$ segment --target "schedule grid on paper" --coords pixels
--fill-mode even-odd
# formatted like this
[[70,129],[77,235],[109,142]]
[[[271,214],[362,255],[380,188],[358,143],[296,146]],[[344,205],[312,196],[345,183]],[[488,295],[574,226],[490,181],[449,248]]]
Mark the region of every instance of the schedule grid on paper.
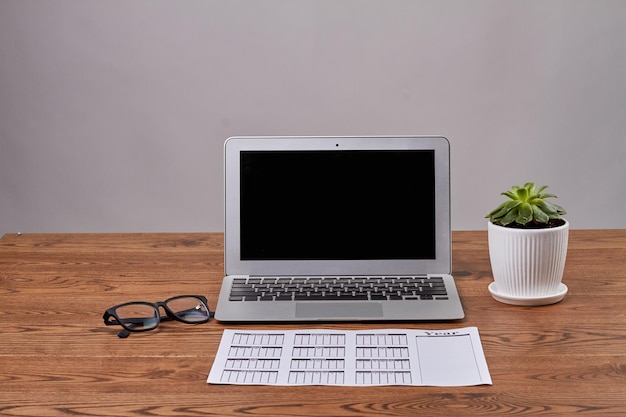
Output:
[[247,331],[225,330],[207,382],[217,384],[311,385],[340,385],[361,386],[384,385],[431,385],[450,386],[492,384],[477,329],[471,327],[461,329],[433,331],[386,329],[370,331],[345,331],[316,329],[304,331]]

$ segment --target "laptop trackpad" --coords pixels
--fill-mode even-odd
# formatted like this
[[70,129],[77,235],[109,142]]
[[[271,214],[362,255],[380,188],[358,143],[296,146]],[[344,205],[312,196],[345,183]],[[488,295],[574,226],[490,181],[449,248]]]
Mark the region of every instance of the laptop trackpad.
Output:
[[321,317],[322,318],[361,318],[382,317],[383,315],[382,303],[362,302],[338,303],[326,302],[322,303],[308,302],[296,303],[296,317],[307,318]]

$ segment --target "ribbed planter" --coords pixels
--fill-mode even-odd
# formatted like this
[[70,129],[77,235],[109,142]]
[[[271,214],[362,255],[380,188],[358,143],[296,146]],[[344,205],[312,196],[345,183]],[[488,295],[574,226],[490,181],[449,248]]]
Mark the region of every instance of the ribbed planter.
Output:
[[567,287],[561,283],[567,254],[569,224],[566,220],[564,225],[558,227],[541,229],[523,229],[503,227],[488,222],[488,230],[489,252],[494,281],[489,288],[492,295],[496,300],[510,304],[525,305],[541,305],[554,303],[560,301],[567,291]]

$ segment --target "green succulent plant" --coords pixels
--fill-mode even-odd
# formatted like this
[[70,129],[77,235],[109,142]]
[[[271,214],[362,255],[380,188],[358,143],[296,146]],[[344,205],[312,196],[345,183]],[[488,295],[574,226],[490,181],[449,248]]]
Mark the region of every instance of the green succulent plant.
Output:
[[537,189],[534,183],[529,182],[521,186],[514,186],[508,191],[500,193],[510,198],[485,216],[493,223],[504,226],[524,226],[547,227],[551,221],[561,219],[561,215],[566,214],[565,210],[561,207],[546,200],[548,198],[556,198],[556,194],[542,193],[548,186],[543,186]]

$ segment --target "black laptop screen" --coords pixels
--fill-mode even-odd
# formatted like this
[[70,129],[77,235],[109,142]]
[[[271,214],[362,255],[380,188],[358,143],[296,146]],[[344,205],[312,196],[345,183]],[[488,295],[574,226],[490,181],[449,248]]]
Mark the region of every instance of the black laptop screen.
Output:
[[434,150],[363,150],[309,151],[241,151],[241,177],[240,190],[241,260],[351,260],[394,259],[435,259],[435,173]]

